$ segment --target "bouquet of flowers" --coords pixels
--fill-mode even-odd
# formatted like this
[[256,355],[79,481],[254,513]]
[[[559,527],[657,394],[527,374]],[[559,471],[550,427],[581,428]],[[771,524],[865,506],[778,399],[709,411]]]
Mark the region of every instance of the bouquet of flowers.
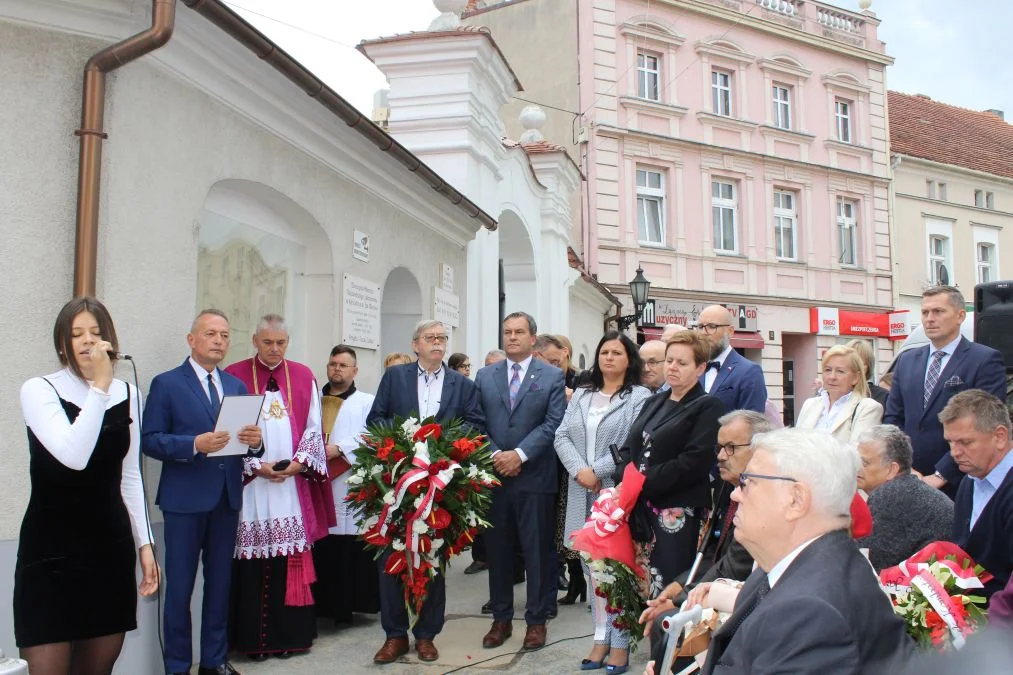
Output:
[[647,575],[631,535],[628,522],[629,516],[643,487],[644,477],[632,464],[627,464],[620,486],[602,490],[592,506],[590,514],[583,528],[571,536],[571,547],[579,552],[588,565],[595,595],[604,600],[606,612],[619,615],[613,620],[613,627],[630,632],[629,653],[634,653],[643,633],[639,618],[646,606]]
[[948,542],[934,542],[897,566],[880,571],[880,583],[891,599],[895,613],[904,619],[908,633],[924,648],[942,652],[963,647],[967,636],[986,624],[985,601],[983,596],[970,594],[975,589],[980,589],[993,577],[973,561],[960,547]]
[[443,573],[449,559],[469,549],[479,528],[488,524],[485,518],[490,502],[490,490],[500,484],[493,474],[491,456],[486,438],[471,432],[471,428],[458,419],[440,426],[431,419],[421,420],[411,417],[390,422],[379,422],[368,427],[347,481],[349,489],[346,501],[353,505],[362,540],[377,551],[377,558],[389,553],[384,569],[386,573],[401,578],[405,592],[405,603],[413,624],[427,595],[429,581],[438,573]]

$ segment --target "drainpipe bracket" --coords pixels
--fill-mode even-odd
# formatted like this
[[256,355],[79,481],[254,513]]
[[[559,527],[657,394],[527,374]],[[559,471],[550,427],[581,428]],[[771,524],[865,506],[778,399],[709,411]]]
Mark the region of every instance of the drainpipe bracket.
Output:
[[100,130],[90,129],[78,129],[74,131],[74,136],[96,136],[104,140],[108,139],[108,134]]

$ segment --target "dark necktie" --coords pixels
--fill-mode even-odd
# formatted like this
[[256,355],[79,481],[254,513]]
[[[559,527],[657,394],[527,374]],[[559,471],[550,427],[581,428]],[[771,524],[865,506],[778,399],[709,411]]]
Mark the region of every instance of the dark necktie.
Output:
[[279,391],[278,385],[273,375],[271,375],[267,383],[266,387],[266,391],[270,392],[274,392]]
[[759,569],[753,573],[758,574],[762,577],[756,581],[756,592],[748,597],[743,598],[745,586],[738,599],[745,600],[746,604],[740,607],[737,601],[735,610],[721,630],[726,639],[725,646],[733,639],[734,634],[741,625],[755,609],[758,604],[770,590],[768,575]]
[[208,389],[211,406],[214,414],[217,416],[220,408],[220,398],[212,373],[208,373],[207,377],[208,385]]
[[714,361],[709,361],[707,365],[707,369],[714,369],[720,371],[721,366],[721,362],[716,360]]
[[717,545],[715,548],[714,560],[715,564],[723,553],[723,545],[731,535],[730,530],[732,526],[732,522],[738,506],[738,502],[732,500],[729,505],[724,519],[722,528]]
[[924,400],[923,404],[926,409],[941,372],[941,362],[946,353],[941,350],[933,352],[933,359],[929,366],[925,380],[924,395]]

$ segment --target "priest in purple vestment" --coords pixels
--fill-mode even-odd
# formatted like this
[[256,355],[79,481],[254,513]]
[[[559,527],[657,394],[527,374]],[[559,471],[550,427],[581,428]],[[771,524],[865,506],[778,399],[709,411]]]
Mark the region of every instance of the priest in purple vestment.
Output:
[[328,528],[336,524],[333,496],[327,477],[326,455],[322,437],[319,393],[310,368],[284,358],[290,339],[282,317],[270,313],[261,319],[252,340],[258,354],[252,358],[230,365],[226,371],[243,381],[249,392],[265,395],[259,423],[264,438],[265,456],[247,462],[243,506],[237,535],[233,581],[232,647],[257,660],[309,650],[316,635],[314,601],[310,586],[316,579],[311,550],[313,543],[328,535]]

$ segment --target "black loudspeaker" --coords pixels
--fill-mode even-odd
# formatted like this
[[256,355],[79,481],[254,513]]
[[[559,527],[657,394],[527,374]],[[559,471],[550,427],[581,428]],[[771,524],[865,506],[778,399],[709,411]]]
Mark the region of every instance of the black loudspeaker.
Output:
[[996,281],[977,285],[974,290],[974,305],[975,309],[974,326],[974,341],[998,350],[1003,356],[1007,372],[1013,371],[1013,281]]

